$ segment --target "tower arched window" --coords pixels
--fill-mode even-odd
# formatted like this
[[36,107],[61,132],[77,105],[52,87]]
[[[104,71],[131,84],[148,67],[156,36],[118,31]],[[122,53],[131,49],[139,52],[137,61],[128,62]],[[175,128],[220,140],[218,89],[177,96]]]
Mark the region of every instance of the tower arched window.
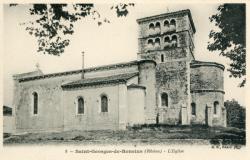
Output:
[[161,106],[169,107],[168,106],[168,94],[166,93],[162,93],[161,96]]
[[171,31],[175,31],[176,29],[176,22],[173,18],[170,22],[170,29]]
[[217,114],[218,112],[219,102],[217,101],[214,102],[214,108],[213,106],[214,112],[214,114]]
[[160,22],[156,22],[155,27],[156,28],[160,28]]
[[152,29],[153,31],[154,27],[154,24],[152,23],[149,24],[149,29],[151,30]]
[[161,62],[164,62],[164,56],[165,55],[161,54]]
[[170,47],[171,45],[170,37],[168,36],[167,35],[164,39],[164,49],[166,49]]
[[101,112],[108,112],[108,99],[106,95],[102,95],[101,98]]
[[148,47],[150,50],[153,46],[153,40],[151,39],[149,39],[147,43],[148,43]]
[[84,114],[84,99],[81,97],[80,96],[77,100],[77,113],[80,114]]
[[171,46],[173,47],[177,47],[177,36],[175,35],[172,36]]
[[33,92],[33,114],[36,114],[34,115],[38,114],[38,94],[35,92]]
[[166,32],[170,31],[170,24],[168,20],[166,20],[163,22],[164,28],[163,26],[163,31]]
[[164,27],[169,27],[169,25],[170,25],[168,20],[165,20],[164,23]]
[[196,113],[196,105],[193,101],[191,104],[191,111],[192,115],[194,115],[195,117]]
[[160,38],[156,38],[155,41],[155,47],[159,47],[160,45]]
[[150,23],[149,26],[149,33],[148,31],[149,35],[153,35],[154,33],[154,29],[155,27],[153,23]]
[[156,33],[160,33],[161,29],[160,22],[156,22],[155,27],[155,29]]

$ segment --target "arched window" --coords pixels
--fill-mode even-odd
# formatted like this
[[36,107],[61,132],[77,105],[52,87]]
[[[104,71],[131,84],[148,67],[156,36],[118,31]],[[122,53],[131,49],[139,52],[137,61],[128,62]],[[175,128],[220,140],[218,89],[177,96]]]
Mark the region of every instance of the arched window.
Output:
[[217,114],[218,110],[219,103],[220,102],[216,101],[214,103],[214,114]]
[[161,98],[161,104],[162,106],[166,106],[167,108],[168,104],[168,97],[167,93],[162,93]]
[[191,111],[192,115],[196,115],[196,105],[193,101],[191,104]]
[[79,97],[77,101],[77,113],[80,114],[84,114],[84,99],[81,97]]
[[170,42],[170,37],[168,36],[164,38],[164,42]]
[[164,39],[164,49],[166,49],[170,47],[171,45],[170,37],[168,36],[167,35]]
[[33,94],[33,114],[38,114],[38,95],[35,91]]
[[161,62],[164,62],[164,55],[162,53],[161,58]]
[[153,40],[151,39],[148,40],[148,45],[153,45]]
[[101,112],[108,112],[108,99],[106,95],[102,95],[101,98]]
[[173,18],[170,22],[170,30],[172,31],[176,30],[176,22]]
[[161,27],[160,22],[156,22],[155,27],[156,33],[160,33],[161,31]]
[[160,22],[156,22],[155,28],[160,28]]
[[172,46],[173,47],[177,47],[177,37],[178,36],[174,35],[172,37],[172,44],[171,42]]
[[150,31],[152,29],[154,29],[154,24],[152,23],[150,23],[149,27]]
[[164,27],[169,27],[169,22],[170,21],[166,20],[164,22]]
[[160,46],[160,38],[156,38],[155,41],[155,45],[156,47]]

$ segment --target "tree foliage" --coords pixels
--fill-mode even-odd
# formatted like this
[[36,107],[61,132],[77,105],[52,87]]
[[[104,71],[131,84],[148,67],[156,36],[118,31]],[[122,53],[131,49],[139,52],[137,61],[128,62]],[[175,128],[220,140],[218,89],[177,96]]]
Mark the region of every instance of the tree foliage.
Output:
[[[98,25],[102,25],[104,23],[111,23],[107,18],[103,18],[100,14],[95,8],[94,4],[90,3],[86,4],[33,4],[29,11],[30,15],[34,16],[36,20],[27,22],[22,24],[26,26],[26,30],[27,30],[29,34],[35,36],[37,39],[38,49],[37,51],[45,54],[56,55],[58,56],[62,54],[67,46],[70,44],[69,36],[74,33],[74,25],[77,21],[81,20],[87,16],[91,16],[93,20],[96,20]],[[126,3],[121,3],[112,6],[110,10],[115,10],[117,17],[127,16],[129,12],[128,8],[135,5],[132,3],[124,4]],[[15,6],[18,4],[10,4],[10,6]]]
[[241,128],[245,128],[246,115],[246,111],[245,108],[240,105],[237,101],[233,99],[234,100],[229,101],[228,99],[226,102],[224,102],[225,109],[226,107],[227,115],[227,125],[233,127]]
[[213,15],[209,18],[212,23],[213,21],[218,28],[218,30],[210,30],[209,38],[213,39],[213,42],[209,42],[208,48],[211,52],[216,50],[220,51],[220,55],[227,57],[231,60],[230,67],[228,70],[230,73],[230,77],[240,78],[243,77],[244,79],[240,85],[240,87],[244,87],[246,80],[245,76],[246,74],[246,9],[245,4],[223,4],[216,9],[218,10],[217,14]]

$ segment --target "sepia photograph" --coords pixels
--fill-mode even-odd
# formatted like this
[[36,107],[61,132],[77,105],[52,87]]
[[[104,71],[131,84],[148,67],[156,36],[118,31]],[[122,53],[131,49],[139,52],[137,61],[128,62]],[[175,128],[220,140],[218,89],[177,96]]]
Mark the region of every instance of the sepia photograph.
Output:
[[[78,146],[163,146],[161,152],[165,152],[164,146],[189,146],[198,147],[203,146],[219,150],[224,148],[241,150],[246,147],[246,9],[246,3],[131,3],[127,2],[101,3],[47,3],[8,3],[2,4],[3,14],[3,83],[3,133],[3,148],[26,146],[65,146],[69,145]],[[185,152],[182,150],[174,149],[166,152]],[[124,153],[118,149],[118,153]],[[65,149],[65,153],[71,152]]]

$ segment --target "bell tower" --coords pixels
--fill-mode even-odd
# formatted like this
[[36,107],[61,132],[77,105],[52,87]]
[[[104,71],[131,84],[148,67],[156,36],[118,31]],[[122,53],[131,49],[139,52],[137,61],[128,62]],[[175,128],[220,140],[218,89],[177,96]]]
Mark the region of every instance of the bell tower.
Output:
[[141,60],[148,59],[153,60],[157,63],[156,68],[156,104],[157,106],[156,117],[159,123],[174,124],[190,124],[190,98],[191,100],[190,91],[190,62],[195,59],[193,54],[194,48],[194,42],[193,44],[195,29],[190,10],[183,10],[175,12],[171,12],[149,17],[142,18],[137,20],[139,27],[139,32],[138,43],[139,47],[138,59]]

